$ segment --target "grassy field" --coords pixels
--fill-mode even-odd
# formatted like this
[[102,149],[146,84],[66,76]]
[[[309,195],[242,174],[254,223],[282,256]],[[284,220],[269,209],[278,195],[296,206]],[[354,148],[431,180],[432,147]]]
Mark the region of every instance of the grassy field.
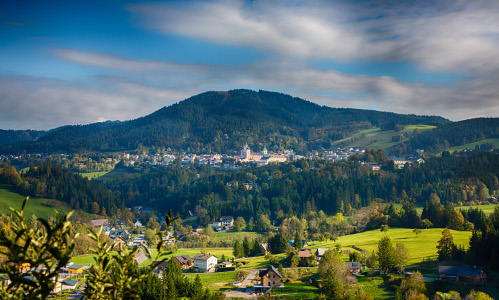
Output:
[[469,143],[464,145],[452,147],[447,149],[447,151],[460,151],[466,149],[470,149],[474,150],[476,145],[479,145],[488,143],[493,144],[495,148],[499,148],[499,138],[494,138],[496,139],[487,139],[472,143]]
[[115,168],[115,169],[99,177],[98,178],[99,181],[107,182],[123,176],[126,174],[133,174],[131,173],[126,172],[126,169],[120,168]]
[[435,126],[425,125],[406,125],[403,130],[399,132],[395,132],[394,130],[382,130],[376,127],[360,131],[351,137],[335,142],[334,145],[344,147],[351,147],[364,149],[365,148],[378,149],[382,149],[385,151],[399,142],[392,142],[392,137],[402,134],[406,136],[413,133],[415,129],[421,131],[435,128]]
[[[419,264],[425,259],[437,259],[437,251],[436,246],[439,239],[441,238],[442,228],[423,229],[421,233],[417,238],[412,229],[391,228],[386,234],[392,239],[392,243],[402,243],[408,248],[411,258],[408,264],[413,265]],[[318,248],[332,248],[337,244],[341,244],[343,249],[349,249],[354,250],[354,246],[370,252],[376,249],[378,242],[385,234],[378,230],[374,230],[356,234],[339,237],[336,242],[331,241],[325,242],[317,242],[309,248],[315,249]],[[454,240],[457,245],[462,245],[467,249],[471,232],[451,230]],[[347,254],[344,259],[348,259]]]
[[106,171],[103,171],[101,172],[95,172],[83,173],[79,173],[82,177],[87,178],[90,180],[92,179],[96,179],[110,172]]
[[[65,203],[60,201],[44,199],[30,198],[26,206],[24,213],[26,217],[30,217],[34,213],[37,217],[46,218],[54,214],[54,208],[61,212],[66,212],[70,211],[69,206]],[[15,192],[10,185],[0,184],[0,214],[7,214],[11,212],[6,207],[12,207],[16,209],[20,209],[23,201],[25,197]]]
[[[228,272],[205,273],[199,273],[200,278],[204,287],[208,287],[213,290],[219,290],[225,284],[235,280],[237,275],[238,271],[232,271]],[[186,274],[190,279],[194,280],[198,274],[194,273],[188,273]]]
[[235,241],[237,239],[241,240],[245,237],[248,237],[250,240],[261,236],[262,235],[256,232],[221,232],[219,233],[214,234],[213,239],[216,241],[229,240],[233,240]]
[[490,215],[494,210],[497,205],[491,204],[487,205],[471,206],[462,206],[456,207],[456,209],[465,210],[467,210],[471,208],[477,208],[477,207],[483,211],[486,215]]
[[392,290],[388,289],[384,286],[384,280],[379,276],[357,276],[358,281],[358,285],[362,287],[366,292],[373,296],[374,299],[393,299],[394,293]]

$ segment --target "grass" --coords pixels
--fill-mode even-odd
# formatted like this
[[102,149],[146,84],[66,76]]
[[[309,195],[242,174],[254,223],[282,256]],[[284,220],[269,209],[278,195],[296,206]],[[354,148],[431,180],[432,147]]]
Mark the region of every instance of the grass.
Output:
[[[50,199],[46,199],[30,198],[25,208],[24,215],[29,218],[33,214],[40,218],[47,218],[50,216],[54,215],[54,210],[56,209],[60,212],[67,212],[71,210],[69,206],[64,202]],[[25,197],[19,194],[13,190],[12,186],[5,184],[0,184],[0,214],[9,214],[10,212],[7,208],[9,206],[20,210],[23,201]]]
[[221,232],[219,233],[215,233],[213,237],[213,240],[219,242],[217,241],[228,240],[234,240],[238,239],[242,240],[244,237],[248,237],[251,241],[252,240],[261,236],[262,235],[256,232]]
[[128,170],[124,168],[115,168],[115,169],[103,175],[98,178],[99,181],[107,182],[112,181],[116,179],[124,176],[128,174],[128,175],[132,175],[134,173],[130,173],[126,171]]
[[307,282],[292,282],[288,283],[285,283],[283,288],[272,288],[272,294],[279,295],[279,298],[290,299],[312,299],[320,294],[319,289],[315,286],[314,286]]
[[420,131],[427,130],[435,128],[435,126],[425,125],[406,125],[403,130],[399,132],[395,132],[394,130],[381,130],[380,128],[374,127],[367,129],[361,131],[348,138],[335,142],[335,146],[350,147],[363,149],[367,148],[376,149],[381,149],[386,152],[390,147],[400,142],[393,142],[392,137],[402,134],[407,137],[409,135],[413,133],[416,129]]
[[[436,246],[438,241],[442,235],[442,228],[437,228],[423,229],[421,233],[417,238],[412,229],[391,228],[386,234],[392,239],[392,244],[401,243],[408,248],[411,258],[408,265],[415,265],[419,264],[425,260],[437,258],[437,251]],[[332,248],[337,244],[341,244],[343,249],[349,249],[354,250],[353,246],[360,248],[369,252],[376,250],[378,242],[385,234],[377,230],[373,230],[356,234],[339,237],[336,242],[331,241],[325,242],[317,242],[311,247],[315,253],[315,248]],[[457,231],[451,230],[454,240],[457,245],[462,245],[467,249],[471,232],[463,231]],[[347,259],[348,255],[344,254],[344,258]]]
[[466,149],[470,149],[474,150],[476,145],[480,145],[488,143],[491,144],[493,144],[496,149],[499,148],[499,138],[496,138],[492,139],[487,139],[472,143],[464,144],[466,145],[457,146],[446,149],[446,150],[451,152],[454,151],[460,151]]
[[394,295],[394,292],[384,286],[384,279],[380,276],[356,276],[358,280],[358,285],[365,289],[363,290],[373,296],[374,299],[393,299]]
[[90,254],[86,254],[88,255],[82,255],[76,256],[70,259],[70,262],[72,262],[76,265],[80,265],[85,266],[92,265],[95,263],[94,259],[94,255]]
[[[237,275],[238,271],[231,271],[229,272],[204,273],[186,273],[187,277],[194,280],[198,274],[201,280],[204,287],[208,287],[213,290],[218,290],[223,286],[219,283],[225,284],[235,280]],[[220,286],[213,286],[217,284],[220,284]]]
[[493,204],[489,204],[487,205],[469,206],[462,206],[456,207],[456,209],[465,210],[467,210],[471,208],[477,208],[477,207],[483,211],[486,215],[489,215],[494,212],[494,210],[497,205]]
[[81,173],[77,173],[79,174],[83,177],[89,179],[89,180],[94,179],[96,179],[110,172],[106,171],[100,171],[102,172],[97,172]]

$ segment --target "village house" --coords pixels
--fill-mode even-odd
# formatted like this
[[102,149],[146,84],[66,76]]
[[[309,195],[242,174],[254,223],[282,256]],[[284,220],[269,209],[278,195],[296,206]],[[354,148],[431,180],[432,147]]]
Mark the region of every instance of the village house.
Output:
[[[307,242],[307,240],[301,240],[301,244],[300,248],[304,248],[309,246]],[[289,244],[291,247],[295,247],[295,240],[291,240],[290,239]]]
[[298,252],[298,257],[301,259],[306,259],[312,257],[312,255],[313,255],[311,250],[309,249],[300,249]]
[[61,283],[61,290],[72,290],[76,289],[76,288],[78,281],[76,280],[63,280]]
[[331,249],[327,248],[318,248],[315,253],[315,255],[317,259],[317,260],[319,263],[322,257],[323,257],[325,252]]
[[93,227],[95,228],[99,228],[101,226],[108,226],[109,223],[107,219],[100,219],[96,220],[92,220],[91,222]]
[[227,228],[233,227],[234,223],[234,218],[231,216],[222,216],[220,219],[221,225],[224,227],[229,227]]
[[83,266],[79,265],[72,265],[67,268],[68,269],[68,273],[73,274],[80,274],[83,270]]
[[346,262],[347,267],[350,272],[354,274],[358,274],[361,270],[361,266],[360,262]]
[[141,220],[137,220],[134,224],[134,227],[137,228],[142,227],[143,226],[141,222],[139,221]]
[[480,284],[487,283],[487,274],[481,266],[462,265],[461,267],[455,266],[439,266],[439,271],[440,279],[448,281],[456,281],[475,284]]
[[182,268],[182,269],[186,269],[190,268],[193,264],[193,259],[188,255],[181,255],[179,256],[175,256],[175,260],[179,263]]
[[205,272],[209,272],[214,271],[217,265],[218,260],[216,256],[209,254],[197,254],[193,257],[194,263],[194,269],[198,271]]
[[279,287],[283,285],[282,280],[282,276],[278,270],[273,266],[269,266],[266,270],[262,271],[258,274],[261,279],[261,284],[262,286],[275,287]]

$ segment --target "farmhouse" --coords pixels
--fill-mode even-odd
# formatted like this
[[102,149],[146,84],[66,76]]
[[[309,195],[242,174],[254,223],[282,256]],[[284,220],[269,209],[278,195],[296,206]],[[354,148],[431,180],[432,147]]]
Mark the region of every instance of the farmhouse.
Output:
[[210,254],[197,254],[193,257],[194,263],[194,269],[203,272],[212,271],[216,268],[218,260],[217,257]]
[[75,289],[78,282],[77,280],[63,280],[61,283],[61,290],[73,290]]
[[259,277],[261,278],[261,285],[264,286],[272,287],[281,286],[283,285],[282,280],[282,276],[278,270],[273,266],[270,266],[269,268],[259,273]]
[[73,274],[78,274],[82,272],[83,270],[83,266],[77,265],[72,265],[68,267],[68,273]]
[[193,259],[188,255],[179,255],[181,256],[176,256],[175,259],[180,265],[183,268],[181,269],[186,269],[192,266],[193,262]]
[[93,227],[95,228],[99,228],[101,226],[107,226],[108,224],[108,220],[106,219],[100,219],[98,220],[92,220],[91,222]]
[[361,269],[361,265],[360,262],[346,262],[347,267],[350,272],[353,273],[359,273]]
[[331,250],[328,248],[318,248],[315,253],[315,255],[317,259],[318,263],[320,261],[326,251]]
[[232,227],[234,224],[234,218],[231,216],[222,216],[222,218],[220,220],[222,226],[225,227]]
[[[308,245],[307,240],[301,240],[301,248],[308,247]],[[295,247],[295,240],[291,240],[290,239],[289,244],[291,247]]]
[[481,266],[463,265],[459,267],[455,266],[439,266],[439,275],[442,280],[453,281],[457,281],[469,283],[478,284],[487,283],[487,274]]

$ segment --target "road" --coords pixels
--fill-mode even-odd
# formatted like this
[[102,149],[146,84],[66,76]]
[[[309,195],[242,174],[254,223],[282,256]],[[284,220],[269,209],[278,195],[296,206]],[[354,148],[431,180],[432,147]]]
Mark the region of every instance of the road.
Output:
[[260,270],[250,270],[250,272],[241,283],[239,287],[235,290],[226,292],[226,297],[229,298],[236,298],[253,299],[257,299],[257,295],[249,295],[251,294],[245,292],[246,287],[252,283],[252,282],[256,277],[259,271]]

